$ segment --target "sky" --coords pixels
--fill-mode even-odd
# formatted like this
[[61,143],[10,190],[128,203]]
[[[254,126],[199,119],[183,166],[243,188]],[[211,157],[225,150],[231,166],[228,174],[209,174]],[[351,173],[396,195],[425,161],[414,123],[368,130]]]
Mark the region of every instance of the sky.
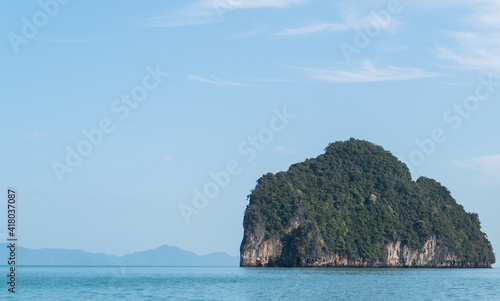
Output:
[[[212,0],[176,1],[113,1],[29,0],[0,2],[0,82],[1,185],[5,191],[11,186],[17,191],[17,235],[20,245],[30,248],[62,248],[121,255],[169,244],[200,254],[223,252],[237,256],[243,233],[242,220],[248,197],[258,178],[269,172],[286,171],[290,165],[322,154],[329,143],[356,138],[379,144],[408,165],[415,180],[420,176],[432,177],[447,187],[468,212],[477,212],[495,251],[500,249],[500,139],[500,18],[500,1],[486,0],[424,1]],[[0,224],[7,225],[7,212],[0,213]],[[2,226],[0,240],[5,241],[8,231]]]

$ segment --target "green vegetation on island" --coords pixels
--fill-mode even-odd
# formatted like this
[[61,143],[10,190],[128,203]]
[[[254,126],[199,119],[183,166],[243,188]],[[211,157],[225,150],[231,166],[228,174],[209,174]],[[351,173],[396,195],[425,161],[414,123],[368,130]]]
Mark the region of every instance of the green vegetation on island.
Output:
[[381,147],[368,142],[352,139],[348,141],[331,143],[326,149],[325,154],[291,166],[288,171],[275,174],[269,173],[259,179],[255,188],[249,196],[249,202],[245,214],[245,222],[249,231],[259,220],[265,224],[265,239],[276,237],[286,243],[300,244],[303,248],[316,249],[318,242],[309,232],[298,238],[290,234],[290,229],[298,211],[302,211],[302,219],[318,229],[323,243],[321,247],[323,251],[343,255],[352,260],[359,258],[366,262],[384,261],[387,257],[386,247],[389,243],[398,241],[412,249],[420,249],[431,236],[435,236],[440,243],[459,257],[462,262],[495,262],[491,244],[481,230],[478,215],[474,213],[467,213],[462,206],[457,203],[446,187],[432,179],[422,177],[413,182],[407,166]]

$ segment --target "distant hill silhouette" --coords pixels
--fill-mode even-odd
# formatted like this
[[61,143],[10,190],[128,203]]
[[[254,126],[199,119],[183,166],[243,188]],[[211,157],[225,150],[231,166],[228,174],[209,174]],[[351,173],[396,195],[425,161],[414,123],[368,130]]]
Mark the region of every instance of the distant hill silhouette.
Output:
[[[155,249],[137,252],[121,256],[109,255],[102,253],[90,253],[79,250],[57,249],[45,248],[47,249],[31,249],[18,246],[16,250],[16,265],[78,266],[239,266],[239,257],[231,256],[223,252],[210,254],[201,256],[189,251],[183,250],[177,247],[164,245]],[[5,265],[9,250],[6,243],[0,243],[0,256],[5,259]]]

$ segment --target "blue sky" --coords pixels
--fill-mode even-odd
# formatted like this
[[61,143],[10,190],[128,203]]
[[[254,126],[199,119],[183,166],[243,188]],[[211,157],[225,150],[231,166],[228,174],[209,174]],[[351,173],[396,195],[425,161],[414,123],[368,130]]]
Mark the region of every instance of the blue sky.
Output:
[[[319,155],[329,143],[354,137],[380,144],[410,166],[414,177],[431,176],[446,186],[467,211],[477,212],[496,251],[500,246],[500,187],[500,144],[499,138],[500,82],[500,2],[489,0],[457,1],[351,1],[281,0],[120,1],[39,1],[5,1],[0,4],[1,39],[0,50],[2,88],[0,92],[2,153],[0,181],[4,187],[15,187],[20,195],[18,233],[21,245],[31,248],[58,247],[120,255],[170,244],[201,254],[222,251],[237,256],[243,232],[242,221],[248,195],[260,175],[287,170],[291,164]],[[0,223],[7,223],[2,213]]]

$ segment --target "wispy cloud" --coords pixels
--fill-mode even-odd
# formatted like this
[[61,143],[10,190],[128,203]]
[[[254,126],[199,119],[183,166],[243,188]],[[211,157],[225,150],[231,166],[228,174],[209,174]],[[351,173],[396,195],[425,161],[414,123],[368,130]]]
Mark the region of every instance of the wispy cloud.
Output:
[[217,19],[214,17],[216,16],[215,11],[212,12],[206,8],[201,7],[198,5],[193,5],[188,8],[178,11],[168,13],[164,15],[142,19],[136,21],[136,25],[143,27],[157,27],[161,28],[166,27],[172,27],[185,26],[196,25],[215,22]]
[[453,63],[449,68],[461,68],[481,71],[500,72],[500,33],[483,34],[466,32],[460,33],[451,33],[448,35],[459,43],[459,47],[455,47],[457,50],[452,50],[448,47],[438,47],[433,53],[440,59]]
[[231,86],[240,87],[255,87],[255,85],[248,84],[225,80],[214,76],[212,76],[209,78],[207,78],[195,75],[189,75],[188,78],[192,80],[210,84],[217,85]]
[[204,0],[199,2],[205,6],[210,7],[217,7],[229,9],[239,9],[262,8],[284,8],[292,5],[299,4],[306,2],[308,0]]
[[286,155],[295,155],[299,153],[298,151],[282,146],[278,146],[274,148],[273,151],[276,152]]
[[491,28],[500,28],[500,1],[496,0],[476,0],[471,3],[473,3],[477,9],[477,11],[471,15],[471,22],[478,23]]
[[474,0],[467,3],[473,12],[470,15],[463,18],[463,24],[471,29],[467,31],[446,32],[447,36],[454,42],[454,45],[450,45],[438,47],[434,52],[437,57],[453,64],[447,67],[500,73],[500,1],[496,0]]
[[287,36],[304,35],[316,33],[326,31],[335,31],[346,30],[350,28],[348,25],[339,23],[314,23],[303,27],[293,28],[286,28],[283,30],[274,34],[276,36]]
[[138,20],[137,25],[145,27],[169,27],[195,25],[217,22],[222,20],[225,13],[236,10],[259,8],[284,8],[293,5],[300,4],[309,0],[200,0],[188,6],[183,9],[155,17]]
[[362,30],[368,27],[372,30],[395,32],[401,23],[396,20],[394,16],[388,20],[380,17],[372,12],[363,17],[359,16],[359,12],[352,8],[344,11],[341,15],[344,16],[342,22],[317,22],[309,24],[305,26],[293,28],[286,28],[283,30],[274,34],[276,36],[290,36],[307,35],[322,32],[330,32],[352,30]]
[[70,39],[46,38],[34,38],[34,40],[42,41],[42,42],[61,43],[88,43],[103,42],[110,41],[110,39]]
[[275,83],[281,83],[292,82],[296,82],[300,80],[296,79],[289,79],[281,78],[283,79],[277,78],[259,78],[261,79],[257,79],[256,82],[260,82]]
[[357,67],[352,68],[350,64],[348,69],[313,67],[307,67],[285,66],[286,67],[302,71],[309,77],[318,80],[336,83],[351,83],[370,82],[393,81],[399,81],[433,77],[437,74],[430,73],[418,68],[404,68],[392,66],[377,66],[371,61],[365,60]]
[[500,154],[490,155],[486,156],[469,158],[464,160],[457,160],[453,162],[455,166],[469,169],[481,171],[487,173],[496,173],[500,174]]
[[174,157],[170,156],[165,156],[161,158],[161,161],[164,163],[168,164],[178,162]]
[[476,171],[480,173],[479,184],[486,184],[490,183],[497,187],[498,181],[500,178],[500,154],[491,155],[479,157],[475,157],[462,160],[456,160],[452,163],[457,167]]
[[41,138],[46,136],[46,133],[44,132],[35,132],[27,134],[26,138],[29,139],[34,139]]

